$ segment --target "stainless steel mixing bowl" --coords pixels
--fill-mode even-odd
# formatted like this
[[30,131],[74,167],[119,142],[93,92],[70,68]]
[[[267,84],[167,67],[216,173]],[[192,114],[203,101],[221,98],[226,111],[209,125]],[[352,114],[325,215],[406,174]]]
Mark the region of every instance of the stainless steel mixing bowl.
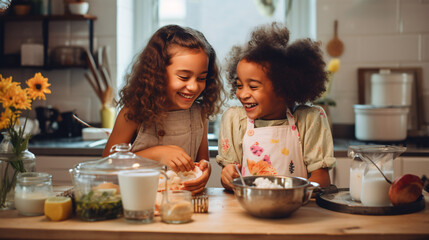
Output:
[[[234,186],[234,195],[244,209],[248,211],[252,215],[256,217],[267,218],[282,218],[290,216],[290,215],[308,202],[314,189],[318,187],[318,183],[308,181],[307,179],[298,177],[274,176],[245,176],[244,179],[246,186],[242,185],[240,178],[233,179],[232,183]],[[257,188],[254,184],[254,180],[259,177],[267,178],[272,182],[284,187],[286,188]]]

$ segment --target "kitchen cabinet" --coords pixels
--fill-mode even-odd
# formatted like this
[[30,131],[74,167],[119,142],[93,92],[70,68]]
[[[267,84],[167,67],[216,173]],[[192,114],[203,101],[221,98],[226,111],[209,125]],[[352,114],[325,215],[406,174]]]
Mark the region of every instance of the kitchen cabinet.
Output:
[[428,176],[429,178],[429,157],[403,157],[399,158],[399,162],[403,165],[401,166],[402,170],[401,175],[406,174],[412,174],[416,175],[420,177],[424,175]]
[[[394,160],[394,178],[406,174],[412,174],[416,175],[420,177],[424,175],[429,176],[429,157],[413,157],[408,156],[404,157],[399,157]],[[350,166],[353,159],[338,157],[337,160],[337,165],[332,169],[331,174],[333,184],[340,188],[349,188],[350,178]]]
[[[88,48],[89,52],[93,54],[94,42],[94,22],[97,18],[96,16],[88,15],[33,15],[35,16],[29,15],[31,16],[6,16],[0,17],[0,68],[21,67],[20,62],[20,54],[9,54],[5,55],[5,39],[6,35],[5,30],[5,25],[9,22],[19,22],[23,24],[26,22],[41,22],[42,26],[41,28],[43,40],[43,67],[48,68],[59,67],[50,65],[50,56],[48,55],[49,45],[49,24],[54,21],[86,21],[88,25],[89,36],[89,44]],[[72,65],[67,67],[73,67]]]
[[46,172],[52,174],[53,185],[72,185],[72,178],[68,170],[72,168],[78,163],[90,160],[95,160],[101,158],[99,157],[77,156],[42,156],[36,155],[36,172]]

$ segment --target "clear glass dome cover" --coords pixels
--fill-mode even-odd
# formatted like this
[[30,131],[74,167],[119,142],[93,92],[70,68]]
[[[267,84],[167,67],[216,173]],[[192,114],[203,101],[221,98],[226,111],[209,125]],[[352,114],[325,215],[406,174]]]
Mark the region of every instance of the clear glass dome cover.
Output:
[[357,156],[361,156],[367,154],[378,154],[382,155],[384,154],[391,153],[393,154],[393,158],[395,158],[401,154],[406,151],[406,147],[399,146],[383,145],[353,145],[348,147],[348,155],[350,158],[354,158],[357,154]]
[[132,145],[123,143],[115,145],[111,148],[111,152],[116,152],[106,157],[98,160],[84,162],[77,164],[74,169],[76,173],[91,174],[110,174],[117,175],[118,172],[123,170],[144,169],[157,169],[161,170],[164,165],[156,161],[138,156],[130,151]]

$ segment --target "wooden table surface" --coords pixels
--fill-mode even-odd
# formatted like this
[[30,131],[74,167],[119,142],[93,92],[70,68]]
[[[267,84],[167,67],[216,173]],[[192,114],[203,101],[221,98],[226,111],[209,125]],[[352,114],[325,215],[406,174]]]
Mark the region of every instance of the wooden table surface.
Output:
[[[220,188],[208,188],[207,192],[209,196],[209,213],[193,214],[193,221],[189,223],[174,225],[161,222],[160,217],[155,217],[154,223],[146,224],[132,224],[127,222],[122,218],[112,220],[93,222],[84,222],[75,217],[62,222],[53,222],[42,216],[30,217],[20,216],[16,210],[0,211],[0,239],[122,239],[172,239],[177,240],[184,239],[188,240],[195,239],[283,239],[363,239],[367,240],[374,239],[429,239],[429,211],[428,207],[419,212],[410,214],[389,216],[378,216],[356,215],[331,211],[317,206],[313,198],[308,205],[302,207],[288,218],[280,219],[263,219],[252,217],[243,209],[235,199],[233,194],[226,193]],[[428,204],[429,194],[425,193],[426,205]]]

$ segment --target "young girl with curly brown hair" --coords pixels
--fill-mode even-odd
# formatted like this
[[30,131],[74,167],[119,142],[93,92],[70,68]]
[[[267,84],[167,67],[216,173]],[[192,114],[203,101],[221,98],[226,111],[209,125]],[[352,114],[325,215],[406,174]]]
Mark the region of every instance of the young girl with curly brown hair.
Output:
[[175,25],[167,25],[155,32],[142,52],[138,57],[133,65],[131,72],[126,78],[126,84],[120,92],[119,104],[122,108],[118,115],[112,132],[105,147],[103,156],[108,155],[112,146],[121,143],[132,143],[131,151],[140,156],[158,161],[166,165],[176,172],[184,172],[194,170],[194,161],[199,163],[199,167],[203,173],[201,177],[184,183],[184,189],[189,190],[195,193],[203,190],[209,178],[211,171],[209,161],[207,133],[208,118],[219,112],[222,87],[215,52],[201,32],[190,28],[185,28]]
[[234,164],[240,165],[242,175],[280,175],[304,177],[325,187],[329,185],[330,181],[328,169],[334,166],[336,161],[333,155],[333,141],[328,120],[322,108],[305,104],[315,100],[324,92],[327,75],[324,69],[325,65],[319,45],[309,39],[297,40],[289,45],[289,30],[278,22],[270,25],[262,26],[253,31],[250,40],[243,46],[236,46],[231,49],[227,64],[227,79],[232,88],[231,97],[236,96],[241,103],[243,107],[233,107],[227,110],[222,118],[219,136],[219,154],[216,161],[223,167],[221,174],[221,182],[226,189],[232,189],[231,181],[238,176]]

